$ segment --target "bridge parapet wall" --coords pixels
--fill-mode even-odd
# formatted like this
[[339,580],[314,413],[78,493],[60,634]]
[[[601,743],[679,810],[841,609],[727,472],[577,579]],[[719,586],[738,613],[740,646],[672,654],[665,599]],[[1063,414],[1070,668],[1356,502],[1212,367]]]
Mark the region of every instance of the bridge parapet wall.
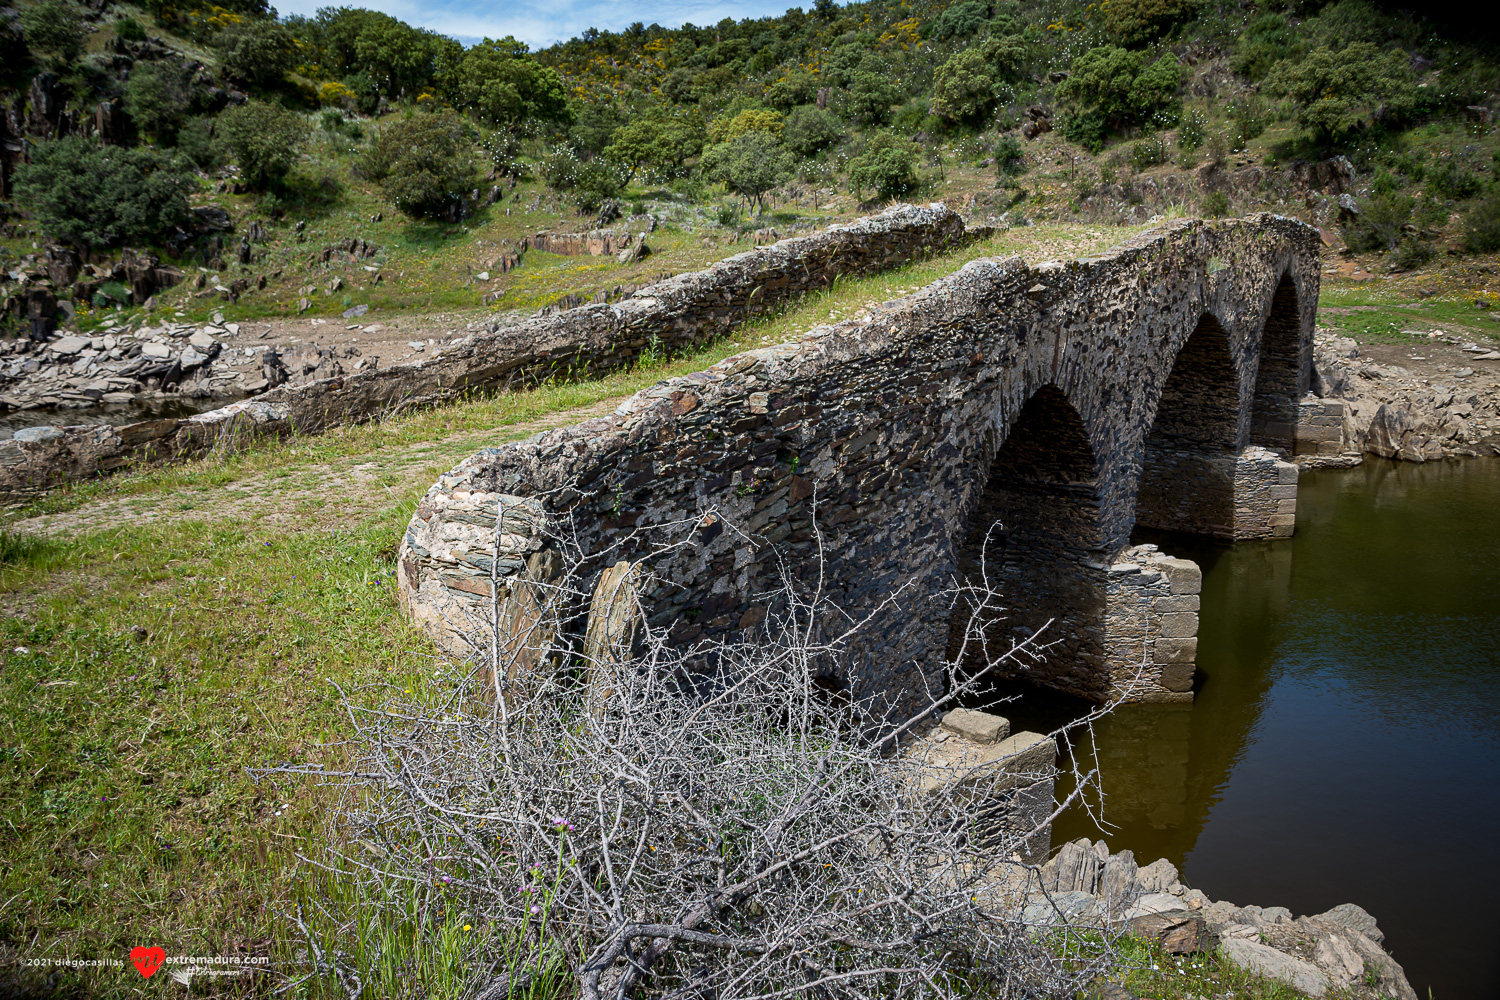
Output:
[[[1106,593],[1110,565],[1128,545],[1150,434],[1175,359],[1208,314],[1228,363],[1205,369],[1228,381],[1230,459],[1251,445],[1257,398],[1294,407],[1310,382],[1312,322],[1319,274],[1316,231],[1292,219],[1261,215],[1247,220],[1174,222],[1095,258],[1030,266],[1019,258],[978,260],[913,295],[875,308],[866,317],[812,330],[801,342],[747,353],[638,393],[612,415],[477,454],[440,479],[419,505],[400,551],[400,594],[415,615],[430,621],[489,603],[487,559],[446,558],[448,536],[475,528],[502,493],[564,517],[593,574],[620,561],[650,563],[642,597],[652,622],[680,645],[757,628],[784,569],[823,586],[823,595],[852,615],[872,614],[839,678],[855,695],[912,692],[938,682],[949,637],[953,582],[976,558],[964,546],[986,533],[976,520],[994,513],[1011,565],[1054,568],[1055,578],[1031,591],[1044,596],[1067,590],[1054,634],[1070,636],[1068,652],[1037,667],[1036,679],[1087,697],[1105,698],[1116,681],[1107,662]],[[1274,300],[1294,312],[1278,321],[1297,338],[1279,354],[1302,359],[1268,381],[1256,366]],[[1054,442],[1055,462],[1005,452],[1020,437]],[[1025,627],[1050,611],[1016,601],[1011,627]],[[503,572],[516,575],[529,563],[518,557]]]

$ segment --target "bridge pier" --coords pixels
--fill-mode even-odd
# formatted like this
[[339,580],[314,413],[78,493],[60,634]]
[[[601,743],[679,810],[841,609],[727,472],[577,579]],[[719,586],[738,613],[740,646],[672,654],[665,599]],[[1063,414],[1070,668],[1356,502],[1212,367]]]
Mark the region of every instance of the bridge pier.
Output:
[[1110,696],[1134,702],[1191,702],[1196,660],[1202,571],[1194,561],[1164,555],[1155,545],[1147,544],[1124,550],[1107,570],[1102,636],[1110,684]]
[[1236,540],[1285,538],[1294,535],[1297,491],[1298,466],[1280,459],[1273,451],[1257,446],[1252,446],[1241,451],[1237,458],[1234,473],[1234,520],[1232,537]]

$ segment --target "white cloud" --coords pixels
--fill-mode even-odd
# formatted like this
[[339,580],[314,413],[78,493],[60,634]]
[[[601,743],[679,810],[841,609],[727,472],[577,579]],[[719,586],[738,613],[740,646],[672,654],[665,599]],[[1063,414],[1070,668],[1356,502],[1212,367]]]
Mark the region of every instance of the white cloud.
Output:
[[[649,4],[636,0],[616,4],[601,0],[529,0],[491,5],[462,0],[438,0],[424,5],[407,0],[377,0],[363,4],[353,0],[349,4],[378,10],[417,26],[447,34],[469,45],[485,37],[497,38],[512,35],[536,49],[580,34],[589,27],[618,31],[637,21],[674,27],[689,22],[700,25],[713,24],[726,17],[737,19],[781,14],[790,4],[782,0],[734,3],[723,0],[663,0]],[[337,0],[284,0],[276,5],[279,14],[313,15],[320,6],[338,5]]]

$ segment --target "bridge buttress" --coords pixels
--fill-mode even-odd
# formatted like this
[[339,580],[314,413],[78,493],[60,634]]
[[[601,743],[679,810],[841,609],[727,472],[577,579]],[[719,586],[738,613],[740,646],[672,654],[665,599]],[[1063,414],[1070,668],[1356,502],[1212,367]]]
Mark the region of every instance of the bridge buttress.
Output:
[[1197,563],[1160,553],[1156,545],[1146,544],[1129,548],[1119,555],[1108,569],[1102,630],[1111,695],[1132,702],[1190,702],[1193,698],[1202,573]]

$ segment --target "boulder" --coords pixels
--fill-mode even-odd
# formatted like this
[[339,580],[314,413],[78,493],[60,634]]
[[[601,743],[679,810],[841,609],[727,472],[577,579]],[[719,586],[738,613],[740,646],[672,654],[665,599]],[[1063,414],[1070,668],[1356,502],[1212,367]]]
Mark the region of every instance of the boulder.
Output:
[[64,336],[50,345],[53,352],[59,355],[75,355],[90,345],[90,340],[77,336]]
[[1224,940],[1220,950],[1229,961],[1248,972],[1274,979],[1313,997],[1325,996],[1329,987],[1328,977],[1317,967],[1303,960],[1286,954],[1270,946],[1246,939],[1232,938]]
[[1175,866],[1165,859],[1160,859],[1138,870],[1136,877],[1142,893],[1154,893],[1163,892],[1173,883],[1179,881],[1179,873]]
[[1374,917],[1358,905],[1351,903],[1344,903],[1306,919],[1313,921],[1331,922],[1361,934],[1378,944],[1383,943],[1385,937]]
[[1146,914],[1135,918],[1129,922],[1129,931],[1135,937],[1158,944],[1165,951],[1171,954],[1189,954],[1212,951],[1217,944],[1217,938],[1207,926],[1199,914],[1180,910]]

